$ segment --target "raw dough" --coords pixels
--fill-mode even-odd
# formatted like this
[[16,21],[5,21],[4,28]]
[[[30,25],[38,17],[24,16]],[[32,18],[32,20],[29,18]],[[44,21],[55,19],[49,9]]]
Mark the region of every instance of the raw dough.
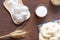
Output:
[[30,12],[28,7],[23,4],[22,0],[5,0],[4,2],[4,6],[10,13],[12,19],[14,23],[18,25],[19,24],[20,24],[25,21],[29,19],[30,17]]
[[40,39],[41,35],[43,39],[40,40],[46,39],[51,40],[60,40],[60,24],[53,22],[49,22],[44,24],[38,29],[40,30],[39,35],[39,39]]
[[57,6],[60,5],[60,0],[51,0],[52,4]]

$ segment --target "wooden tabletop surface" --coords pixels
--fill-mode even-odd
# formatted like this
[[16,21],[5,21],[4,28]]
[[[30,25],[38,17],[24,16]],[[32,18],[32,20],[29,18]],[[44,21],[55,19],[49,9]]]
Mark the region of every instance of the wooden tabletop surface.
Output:
[[[0,0],[0,36],[7,34],[15,30],[15,29],[19,29],[27,31],[29,33],[27,33],[25,38],[24,39],[22,38],[16,39],[8,38],[0,39],[3,40],[39,40],[38,29],[37,25],[41,23],[47,22],[50,21],[57,19],[60,19],[60,6],[53,6],[50,1],[51,0],[23,0],[24,4],[28,6],[31,13],[31,16],[29,20],[24,22],[24,23],[18,26],[14,24],[8,11],[4,8],[3,4],[4,0]],[[47,7],[48,11],[48,13],[46,17],[42,18],[37,17],[35,14],[35,10],[39,5],[43,5]]]

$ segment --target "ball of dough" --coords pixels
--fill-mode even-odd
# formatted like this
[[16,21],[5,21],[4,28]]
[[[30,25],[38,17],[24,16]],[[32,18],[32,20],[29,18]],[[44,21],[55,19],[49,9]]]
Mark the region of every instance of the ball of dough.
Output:
[[39,17],[45,17],[47,14],[47,8],[44,6],[40,6],[36,8],[38,9],[35,10],[36,15]]
[[43,24],[41,28],[40,27],[40,31],[39,36],[40,40],[46,40],[44,39],[53,40],[60,40],[60,24],[52,22],[48,22],[48,23]]
[[44,25],[39,29],[41,29],[40,32],[41,33],[43,37],[50,38],[53,34],[54,36],[57,30],[58,25],[57,27],[58,24],[56,23],[50,22],[46,24],[42,24]]
[[60,0],[51,0],[52,4],[57,6],[60,5]]

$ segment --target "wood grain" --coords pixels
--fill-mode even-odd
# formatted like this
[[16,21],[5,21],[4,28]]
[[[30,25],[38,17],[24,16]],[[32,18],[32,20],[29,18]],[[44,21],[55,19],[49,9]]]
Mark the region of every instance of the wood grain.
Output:
[[[24,4],[28,6],[31,13],[31,18],[20,25],[18,26],[14,24],[8,11],[4,8],[3,4],[4,0],[0,0],[0,36],[7,34],[15,30],[15,29],[19,29],[24,30],[28,32],[25,37],[25,38],[14,39],[12,38],[5,38],[0,40],[39,40],[38,29],[37,25],[41,23],[47,22],[52,20],[59,19],[60,19],[60,6],[53,6],[50,1],[51,0],[23,0]],[[35,14],[35,10],[39,5],[43,5],[47,7],[48,11],[48,13],[46,17],[42,18],[37,17]]]

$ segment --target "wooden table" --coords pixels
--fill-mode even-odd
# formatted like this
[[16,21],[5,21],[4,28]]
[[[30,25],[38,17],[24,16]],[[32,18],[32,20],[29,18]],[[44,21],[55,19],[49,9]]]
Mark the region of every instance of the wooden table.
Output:
[[[3,4],[4,0],[0,0],[0,36],[7,34],[13,31],[18,28],[19,29],[24,30],[28,32],[28,35],[27,33],[25,39],[19,38],[21,39],[16,39],[8,38],[0,39],[3,40],[39,40],[38,29],[37,25],[41,23],[47,22],[52,20],[59,19],[60,19],[60,6],[56,6],[58,7],[52,5],[50,1],[51,0],[23,0],[24,4],[28,6],[30,10],[31,14],[31,18],[27,21],[26,21],[22,24],[18,26],[14,24],[8,11],[4,8]],[[37,6],[40,6],[38,5],[43,5],[47,7],[48,11],[48,13],[46,17],[42,18],[37,17],[35,14],[35,10]]]

